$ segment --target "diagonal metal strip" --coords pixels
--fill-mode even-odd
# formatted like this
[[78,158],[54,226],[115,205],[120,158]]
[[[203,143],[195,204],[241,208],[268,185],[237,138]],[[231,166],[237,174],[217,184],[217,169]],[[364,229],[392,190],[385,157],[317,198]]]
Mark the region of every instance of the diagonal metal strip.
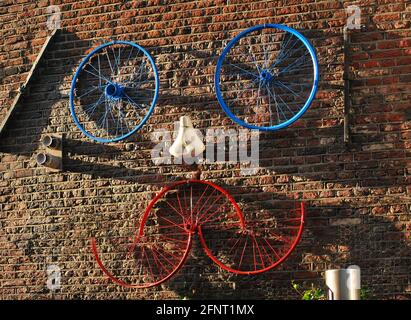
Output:
[[41,59],[44,53],[51,42],[51,41],[60,29],[54,29],[51,34],[47,38],[36,59],[32,66],[24,83],[20,88],[18,93],[14,99],[12,104],[10,108],[6,114],[0,125],[0,135],[2,134],[7,124],[7,123],[12,116],[21,97],[29,83],[33,75],[35,70]]

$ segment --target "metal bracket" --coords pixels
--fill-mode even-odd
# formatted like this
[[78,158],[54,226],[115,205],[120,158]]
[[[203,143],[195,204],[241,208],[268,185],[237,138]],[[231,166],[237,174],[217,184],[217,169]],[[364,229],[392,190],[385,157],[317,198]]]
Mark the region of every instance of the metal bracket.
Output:
[[[350,120],[351,103],[351,99],[350,95],[351,91],[351,81],[354,80],[350,78],[350,52],[351,36],[349,32],[350,29],[346,26],[343,31],[344,41],[344,71],[343,75],[344,85],[344,142],[347,146],[351,141]],[[367,31],[363,24],[359,30],[360,32]]]
[[350,93],[350,89],[349,66],[349,51],[350,37],[349,32],[347,27],[345,27],[343,32],[344,36],[344,72],[343,76],[344,84],[344,143],[349,144],[351,140],[350,131],[350,115],[349,115],[351,107]]
[[20,101],[21,96],[24,92],[28,85],[36,68],[40,61],[44,53],[51,42],[55,35],[60,29],[54,29],[51,34],[52,35],[48,36],[45,42],[29,72],[25,82],[21,85],[15,98],[14,99],[12,104],[5,116],[0,125],[0,135],[2,134],[5,128],[7,123],[13,114],[19,101]]
[[36,155],[36,160],[37,164],[43,166],[47,167],[49,171],[54,172],[59,172],[63,171],[63,134],[51,134],[43,136],[41,140],[41,144],[44,150],[40,152]]

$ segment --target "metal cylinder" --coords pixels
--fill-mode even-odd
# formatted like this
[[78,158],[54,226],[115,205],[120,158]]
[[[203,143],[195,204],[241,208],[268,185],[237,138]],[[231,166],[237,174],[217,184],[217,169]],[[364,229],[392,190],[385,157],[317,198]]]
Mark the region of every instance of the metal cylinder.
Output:
[[42,138],[41,142],[43,146],[49,148],[56,149],[60,148],[61,144],[61,140],[58,138],[54,136],[50,135],[46,135]]
[[52,155],[42,152],[41,152],[36,155],[36,160],[37,164],[55,169],[60,169],[61,165],[61,159]]
[[337,269],[327,270],[325,273],[325,281],[328,288],[328,300],[360,300],[360,290],[361,286],[360,279],[360,268],[354,265],[344,269]]

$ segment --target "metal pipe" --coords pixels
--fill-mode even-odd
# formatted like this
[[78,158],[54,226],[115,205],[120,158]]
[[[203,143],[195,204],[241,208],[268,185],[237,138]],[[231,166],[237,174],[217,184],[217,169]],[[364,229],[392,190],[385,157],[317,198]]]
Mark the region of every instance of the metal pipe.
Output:
[[61,146],[61,139],[58,138],[54,136],[48,135],[44,135],[41,141],[41,142],[44,147],[54,149],[59,149]]
[[360,268],[354,265],[349,267],[346,269],[333,269],[325,271],[325,281],[328,288],[328,300],[360,300],[360,290],[361,286],[360,273]]
[[36,155],[36,163],[39,165],[49,167],[55,169],[60,169],[61,167],[61,159],[52,155],[48,154],[44,152],[41,152]]

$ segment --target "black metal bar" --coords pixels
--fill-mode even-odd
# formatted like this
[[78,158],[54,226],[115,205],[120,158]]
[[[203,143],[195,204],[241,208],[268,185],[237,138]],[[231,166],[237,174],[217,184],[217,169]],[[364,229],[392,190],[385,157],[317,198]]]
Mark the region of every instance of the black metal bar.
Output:
[[344,72],[343,76],[344,82],[344,143],[348,144],[351,142],[350,127],[350,110],[351,106],[350,89],[350,84],[351,86],[349,74],[350,70],[349,57],[349,52],[350,38],[349,29],[346,27],[344,27]]

